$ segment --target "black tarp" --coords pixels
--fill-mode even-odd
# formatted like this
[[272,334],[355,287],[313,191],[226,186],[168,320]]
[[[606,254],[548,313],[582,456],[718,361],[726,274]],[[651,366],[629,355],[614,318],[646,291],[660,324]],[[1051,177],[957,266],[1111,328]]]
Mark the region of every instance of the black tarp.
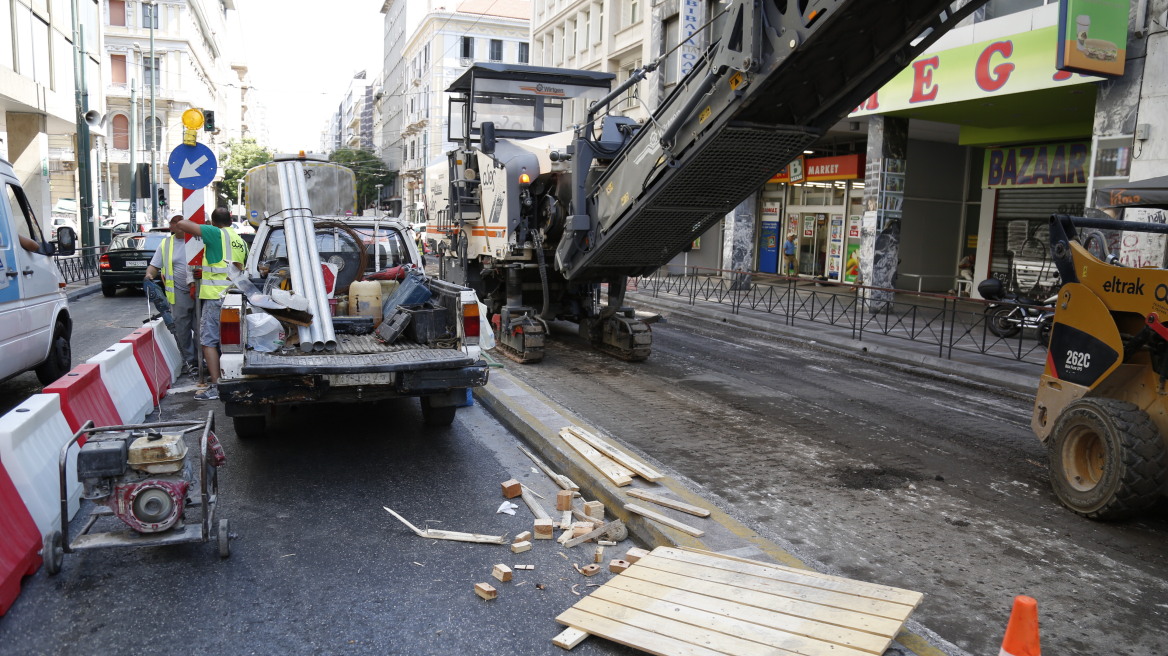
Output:
[[1143,208],[1168,209],[1168,176],[1154,178],[1109,186],[1094,190],[1094,206],[1099,209],[1136,207]]

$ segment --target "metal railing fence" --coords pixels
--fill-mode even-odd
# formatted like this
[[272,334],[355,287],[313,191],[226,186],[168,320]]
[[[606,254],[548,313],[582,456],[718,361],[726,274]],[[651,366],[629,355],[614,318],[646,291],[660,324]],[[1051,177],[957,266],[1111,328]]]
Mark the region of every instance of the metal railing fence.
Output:
[[81,281],[87,282],[92,278],[98,278],[100,256],[109,246],[93,246],[76,249],[74,254],[67,256],[55,256],[54,260],[62,277],[66,283]]

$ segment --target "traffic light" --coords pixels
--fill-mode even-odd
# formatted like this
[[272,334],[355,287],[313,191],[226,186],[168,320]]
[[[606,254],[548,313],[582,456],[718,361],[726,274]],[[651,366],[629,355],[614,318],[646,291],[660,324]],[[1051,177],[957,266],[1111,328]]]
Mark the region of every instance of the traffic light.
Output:
[[157,189],[158,199],[158,204],[162,207],[167,207],[167,197],[165,188],[161,187]]
[[212,110],[203,110],[204,118],[204,130],[208,132],[215,132],[215,112]]

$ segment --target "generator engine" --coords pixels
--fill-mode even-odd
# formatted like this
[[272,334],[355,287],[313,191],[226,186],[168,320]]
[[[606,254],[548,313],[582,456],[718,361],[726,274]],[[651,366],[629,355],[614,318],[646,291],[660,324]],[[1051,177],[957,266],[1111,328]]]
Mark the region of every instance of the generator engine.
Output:
[[[138,533],[159,533],[174,527],[182,516],[187,499],[187,493],[197,467],[198,455],[192,455],[195,463],[188,462],[188,450],[181,432],[162,432],[156,430],[94,434],[80,449],[77,459],[77,474],[83,485],[83,497],[107,506],[121,521]],[[210,450],[211,466],[218,466],[223,461],[223,452],[212,432]]]

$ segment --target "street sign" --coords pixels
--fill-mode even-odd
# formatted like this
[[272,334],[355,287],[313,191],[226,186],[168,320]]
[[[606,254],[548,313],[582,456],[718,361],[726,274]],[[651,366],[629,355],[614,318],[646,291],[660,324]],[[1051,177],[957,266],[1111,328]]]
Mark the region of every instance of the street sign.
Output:
[[250,214],[251,217],[254,218],[258,218],[258,211],[256,210],[252,210]]
[[192,190],[206,188],[213,179],[217,170],[217,162],[214,154],[205,144],[197,143],[192,146],[183,144],[175,147],[168,161],[168,167],[171,178],[183,188]]

